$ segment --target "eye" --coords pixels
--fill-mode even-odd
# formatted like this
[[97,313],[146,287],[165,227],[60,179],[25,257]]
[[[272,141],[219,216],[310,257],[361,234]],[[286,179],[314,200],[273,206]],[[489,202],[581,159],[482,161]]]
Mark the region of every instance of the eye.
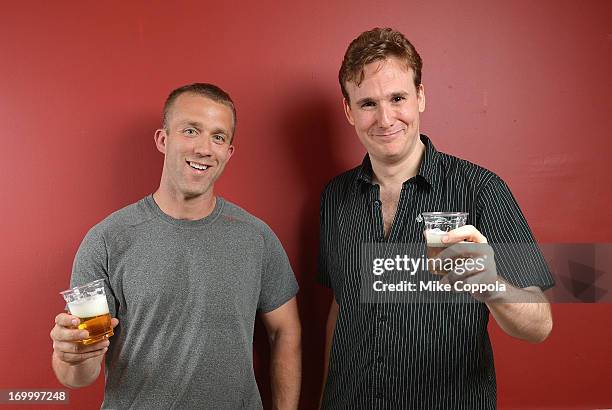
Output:
[[226,141],[226,137],[224,135],[220,134],[214,134],[213,137],[212,137],[215,142],[224,143]]
[[198,133],[196,129],[194,128],[187,128],[183,130],[183,134],[187,136],[196,136]]
[[402,101],[406,99],[405,97],[401,96],[396,96],[392,97],[392,102],[397,103]]
[[368,108],[375,107],[376,104],[372,101],[365,101],[367,102],[363,102],[360,106],[360,108]]

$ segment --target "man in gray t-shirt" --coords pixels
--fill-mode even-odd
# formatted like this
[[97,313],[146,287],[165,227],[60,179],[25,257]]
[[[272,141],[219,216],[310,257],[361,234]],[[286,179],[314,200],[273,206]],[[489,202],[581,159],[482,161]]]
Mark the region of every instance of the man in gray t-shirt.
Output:
[[237,206],[215,195],[213,186],[234,151],[235,109],[229,96],[213,84],[192,84],[172,91],[164,107],[164,125],[155,134],[156,147],[165,155],[160,188],[153,194],[112,214],[89,231],[77,251],[70,286],[76,286],[103,278],[115,333],[112,338],[87,346],[77,342],[87,336],[87,331],[77,329],[78,318],[66,313],[59,314],[51,334],[54,350],[51,364],[60,382],[72,388],[87,386],[97,380],[104,357],[106,378],[103,408],[160,408],[261,409],[262,405],[253,370],[252,345],[255,315],[260,312],[271,342],[271,371],[273,399],[276,408],[297,409],[300,388],[300,328],[295,297],[298,287],[286,255],[277,237],[266,224]]

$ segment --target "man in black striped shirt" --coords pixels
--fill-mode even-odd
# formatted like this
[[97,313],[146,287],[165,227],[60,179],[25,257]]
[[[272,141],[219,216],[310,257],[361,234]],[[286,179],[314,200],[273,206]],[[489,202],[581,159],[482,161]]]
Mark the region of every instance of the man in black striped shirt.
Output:
[[[339,75],[346,116],[368,153],[361,165],[333,179],[325,188],[321,197],[321,223],[319,281],[333,290],[334,296],[328,316],[324,387],[321,405],[323,409],[490,409],[496,407],[496,385],[492,351],[487,331],[489,312],[508,335],[532,342],[544,341],[553,327],[550,307],[542,291],[554,284],[525,219],[507,186],[497,175],[472,163],[437,151],[431,141],[419,132],[419,117],[426,107],[421,75],[422,61],[416,50],[401,33],[388,29],[375,29],[363,33],[351,43],[345,55]],[[429,211],[463,211],[469,213],[467,225],[450,232],[445,240],[449,254],[488,257],[486,267],[467,272],[465,282],[504,284],[506,291],[463,294],[469,301],[462,303],[406,303],[393,295],[385,300],[363,300],[364,279],[361,256],[364,244],[415,244],[424,249],[422,213]],[[531,245],[519,255],[495,244]],[[457,275],[447,275],[441,283],[456,283]],[[471,243],[480,244],[478,249],[466,249]],[[437,279],[429,272],[419,273]]]

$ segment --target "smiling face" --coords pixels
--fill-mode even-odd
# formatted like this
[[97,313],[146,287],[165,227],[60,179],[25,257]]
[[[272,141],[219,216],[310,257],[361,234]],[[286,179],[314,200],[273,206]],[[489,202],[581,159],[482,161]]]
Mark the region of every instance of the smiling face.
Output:
[[155,138],[158,150],[165,154],[164,163],[160,188],[175,198],[190,199],[204,195],[212,198],[214,184],[221,175],[226,164],[233,153],[234,148],[231,144],[231,134],[233,127],[233,117],[232,110],[227,106],[202,96],[191,93],[186,93],[178,96],[173,104],[168,117],[166,129],[160,129],[156,131]]
[[384,59],[365,65],[363,81],[358,85],[353,82],[346,82],[346,88],[350,101],[344,100],[345,113],[350,124],[354,126],[359,139],[368,152],[372,161],[383,163],[394,163],[402,161],[410,157],[416,150],[420,142],[419,133],[419,115],[425,108],[425,99],[423,86],[415,87],[412,69],[408,68],[405,63],[394,57]]

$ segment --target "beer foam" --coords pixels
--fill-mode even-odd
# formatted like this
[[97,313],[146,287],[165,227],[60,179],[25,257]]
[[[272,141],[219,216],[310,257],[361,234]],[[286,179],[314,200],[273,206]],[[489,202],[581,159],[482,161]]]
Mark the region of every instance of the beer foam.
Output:
[[87,298],[68,303],[68,307],[72,315],[76,316],[80,318],[87,318],[101,315],[109,313],[109,309],[105,295],[98,294],[91,297]]
[[444,246],[446,245],[442,243],[442,237],[448,233],[438,228],[433,228],[435,229],[428,229],[425,231],[425,235],[426,239],[428,245],[433,246]]

